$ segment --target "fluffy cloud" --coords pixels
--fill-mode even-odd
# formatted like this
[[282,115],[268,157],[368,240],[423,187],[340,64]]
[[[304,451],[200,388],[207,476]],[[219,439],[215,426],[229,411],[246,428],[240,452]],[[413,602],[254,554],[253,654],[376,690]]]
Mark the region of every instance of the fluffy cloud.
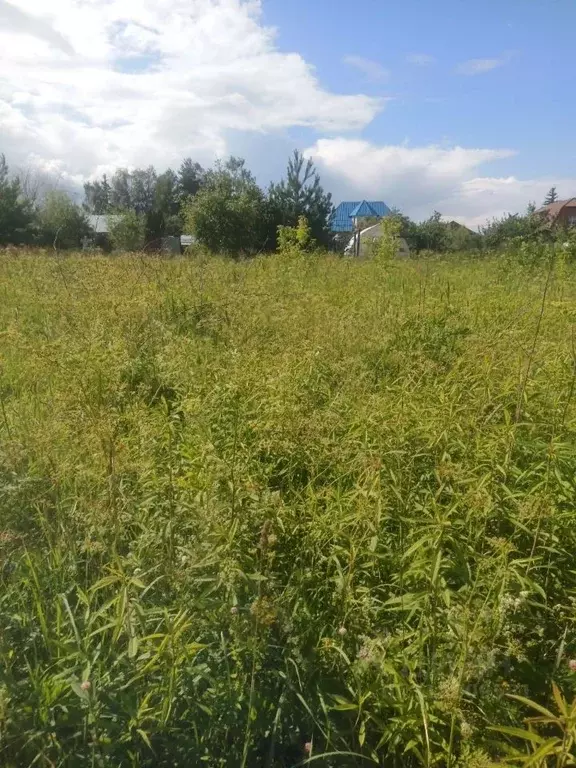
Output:
[[189,154],[207,162],[226,151],[228,131],[272,132],[292,126],[305,126],[321,131],[337,132],[358,129],[369,123],[385,103],[365,95],[337,95],[322,88],[311,66],[297,53],[281,53],[275,46],[275,31],[262,25],[260,0],[55,0],[45,5],[35,0],[0,0],[0,131],[3,150],[14,165],[35,163],[41,168],[58,169],[61,175],[71,180],[120,166],[153,163],[163,168]]
[[435,208],[447,217],[455,219],[474,227],[483,224],[492,217],[524,210],[530,201],[541,202],[550,186],[557,185],[560,196],[570,196],[576,188],[576,180],[567,179],[555,182],[549,179],[521,180],[514,177],[503,178],[483,177],[477,173],[483,164],[511,157],[515,153],[507,149],[483,149],[434,146],[412,147],[404,145],[377,146],[364,140],[340,139],[322,139],[306,151],[306,155],[313,158],[321,171],[327,187],[333,189],[336,202],[342,199],[383,199],[391,206],[395,206],[417,220],[428,217]]

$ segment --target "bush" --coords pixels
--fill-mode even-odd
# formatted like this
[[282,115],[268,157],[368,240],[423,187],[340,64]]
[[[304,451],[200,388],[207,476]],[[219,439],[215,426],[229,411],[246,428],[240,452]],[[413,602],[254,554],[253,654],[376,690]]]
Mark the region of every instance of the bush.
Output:
[[40,239],[43,245],[52,246],[57,249],[68,249],[79,248],[82,244],[82,239],[90,234],[90,230],[86,216],[80,208],[74,204],[66,193],[59,191],[49,191],[46,196],[39,211],[39,229]]
[[110,238],[115,250],[133,252],[141,250],[145,245],[146,217],[133,211],[128,211],[122,214],[121,218],[113,223],[110,228]]
[[297,252],[307,252],[312,250],[316,247],[313,239],[312,239],[310,226],[305,216],[299,216],[297,227],[284,226],[280,225],[278,228],[278,251],[282,254],[287,254]]

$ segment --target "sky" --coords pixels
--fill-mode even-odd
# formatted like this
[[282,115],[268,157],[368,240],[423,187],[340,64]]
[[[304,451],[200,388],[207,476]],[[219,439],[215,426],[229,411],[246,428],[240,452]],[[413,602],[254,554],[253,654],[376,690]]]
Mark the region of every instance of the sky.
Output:
[[561,197],[576,196],[576,108],[573,51],[576,11],[575,0],[394,0],[49,0],[0,0],[0,149],[13,169],[37,174],[65,188],[80,190],[83,182],[119,167],[155,166],[159,171],[176,168],[187,155],[207,166],[228,154],[242,155],[263,186],[283,175],[288,156],[296,147],[312,158],[335,202],[376,198],[420,221],[436,211],[476,228],[495,216],[523,211],[530,202],[541,203],[549,187],[556,186]]

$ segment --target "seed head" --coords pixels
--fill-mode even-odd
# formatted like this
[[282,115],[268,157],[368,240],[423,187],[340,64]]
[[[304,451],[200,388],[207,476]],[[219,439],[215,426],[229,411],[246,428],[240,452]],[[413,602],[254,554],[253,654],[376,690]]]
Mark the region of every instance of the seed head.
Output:
[[306,742],[304,745],[304,752],[309,755],[312,753],[312,746],[313,748],[312,742]]
[[232,608],[231,606],[230,612],[232,615],[236,615],[238,613],[238,609],[237,606],[233,606]]
[[91,687],[91,685],[90,681],[85,681],[81,683],[80,687],[82,691],[89,691]]
[[342,637],[346,635],[347,634],[347,630],[345,626],[341,625],[338,630],[338,634]]
[[575,670],[576,672],[576,659],[570,659],[568,663],[569,669],[574,672]]

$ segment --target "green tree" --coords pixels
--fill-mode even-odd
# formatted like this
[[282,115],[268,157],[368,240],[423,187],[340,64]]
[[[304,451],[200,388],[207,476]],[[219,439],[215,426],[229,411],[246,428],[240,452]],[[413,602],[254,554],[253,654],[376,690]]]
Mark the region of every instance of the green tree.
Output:
[[321,184],[320,177],[311,159],[306,160],[300,152],[295,150],[288,163],[286,178],[275,184],[271,184],[269,191],[269,198],[272,212],[277,225],[296,227],[301,216],[306,217],[310,227],[312,235],[317,242],[324,245],[330,245],[332,241],[332,235],[330,229],[330,222],[334,211],[331,194],[325,192]]
[[162,220],[163,234],[167,235],[178,236],[182,233],[182,220],[180,214],[180,203],[178,177],[174,171],[170,169],[158,177],[155,191],[154,214],[161,214]]
[[90,229],[85,214],[70,198],[64,191],[49,191],[45,197],[39,212],[40,239],[43,244],[53,246],[57,248],[79,248],[84,237],[90,234]]
[[96,215],[102,215],[110,212],[111,202],[111,188],[105,173],[100,180],[96,180],[92,182],[88,182],[84,184],[85,200],[83,206],[88,213]]
[[558,199],[558,195],[556,189],[556,187],[552,187],[547,194],[543,204],[545,205],[549,205],[557,201]]
[[111,180],[110,203],[112,209],[119,211],[126,211],[133,208],[132,195],[132,177],[130,171],[125,168],[119,168],[114,173]]
[[481,230],[485,247],[489,249],[497,249],[505,247],[511,241],[518,238],[534,242],[549,236],[549,224],[546,216],[535,214],[529,209],[525,215],[517,214],[509,214],[499,218],[495,218],[484,226]]
[[9,170],[4,155],[0,154],[0,244],[24,244],[32,240],[34,217],[34,210],[31,202],[23,196],[20,183],[17,178],[9,179]]
[[184,207],[185,230],[194,234],[199,242],[215,253],[222,253],[231,255],[254,254],[265,246],[267,233],[270,228],[269,210],[263,193],[242,159],[232,157],[223,163],[219,161],[214,168],[206,173],[203,185],[196,195],[187,202]]
[[154,209],[156,196],[157,175],[153,165],[145,169],[135,169],[131,175],[131,207],[138,213],[145,214],[150,212]]
[[178,191],[180,199],[183,200],[188,197],[194,197],[199,191],[203,183],[205,175],[205,171],[199,163],[193,162],[191,158],[186,158],[181,165],[178,174]]
[[110,238],[114,248],[117,250],[128,251],[139,251],[144,247],[146,231],[146,218],[144,214],[140,214],[133,210],[130,210],[123,213],[120,219],[116,220],[110,227]]
[[430,250],[436,252],[441,252],[447,250],[448,246],[448,233],[446,223],[442,221],[441,213],[434,211],[433,215],[428,219],[417,226],[416,234],[417,246],[416,250]]

